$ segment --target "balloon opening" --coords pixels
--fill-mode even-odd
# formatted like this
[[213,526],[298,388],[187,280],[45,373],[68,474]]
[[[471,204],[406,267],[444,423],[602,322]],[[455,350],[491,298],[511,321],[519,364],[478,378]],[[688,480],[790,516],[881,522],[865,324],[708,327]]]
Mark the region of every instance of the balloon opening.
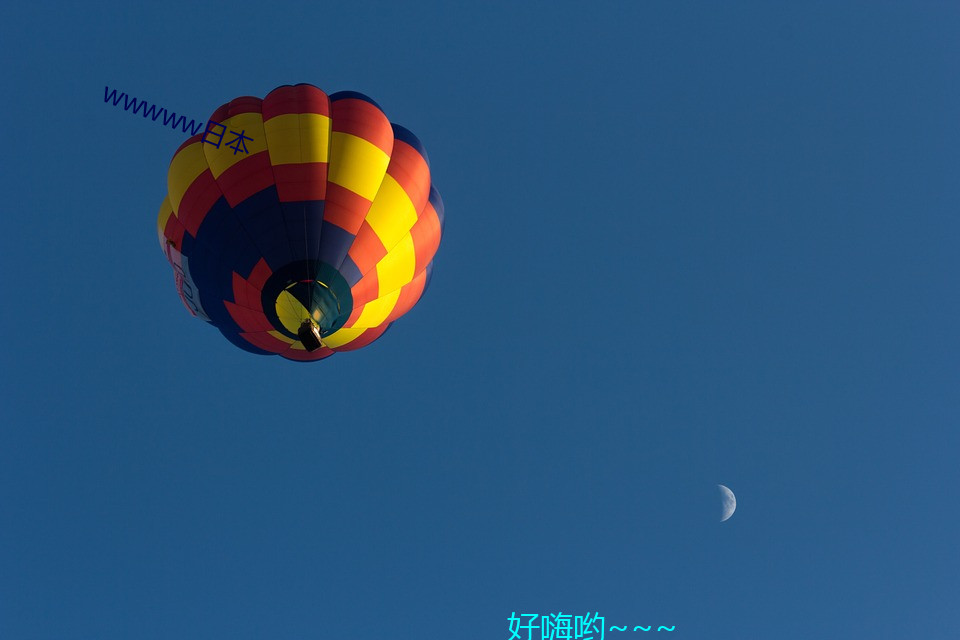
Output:
[[264,286],[261,295],[262,304],[267,318],[279,332],[291,338],[300,340],[304,345],[315,342],[308,336],[304,341],[303,336],[314,331],[305,323],[310,322],[317,330],[322,339],[343,327],[353,310],[352,299],[349,286],[344,278],[332,267],[319,261],[299,261],[286,266],[275,272]]

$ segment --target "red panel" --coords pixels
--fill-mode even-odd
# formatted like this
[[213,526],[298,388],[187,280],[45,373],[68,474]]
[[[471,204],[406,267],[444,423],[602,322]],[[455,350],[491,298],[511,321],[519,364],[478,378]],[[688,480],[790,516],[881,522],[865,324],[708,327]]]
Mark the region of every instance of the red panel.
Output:
[[435,255],[441,241],[441,229],[439,219],[433,206],[429,202],[410,231],[414,243],[416,259],[415,274],[423,271]]
[[[183,226],[176,215],[171,213],[164,228],[164,235],[167,240],[173,243],[172,246],[179,251],[182,246],[183,238],[185,231]],[[170,261],[169,252],[165,246],[164,251]]]
[[354,307],[361,306],[377,298],[379,291],[379,286],[378,275],[376,269],[371,269],[351,290]]
[[265,150],[248,156],[233,165],[217,178],[217,182],[230,205],[234,207],[250,196],[274,184],[274,178],[273,169],[269,163],[269,153]]
[[324,219],[344,229],[350,233],[356,235],[365,219],[371,204],[370,201],[341,186],[330,183],[327,188],[326,201],[324,212]]
[[299,164],[282,164],[273,166],[273,173],[275,177],[280,202],[299,202],[311,200],[324,200],[326,196],[328,167],[328,163],[301,163]]
[[196,135],[192,136],[183,142],[177,149],[173,157],[175,158],[177,154],[189,145],[201,142],[204,134],[201,132]]
[[234,300],[237,305],[262,312],[261,291],[257,289],[235,272],[233,274],[233,286]]
[[239,335],[255,346],[267,351],[278,354],[285,352],[289,347],[289,343],[282,341],[267,333],[261,332],[240,333]]
[[234,99],[229,103],[222,105],[211,114],[209,120],[222,123],[230,117],[246,113],[261,113],[261,99],[253,96],[243,96]]
[[276,329],[270,323],[261,311],[255,311],[246,307],[240,306],[229,301],[224,301],[224,305],[237,325],[245,332],[268,331]]
[[397,141],[394,147],[387,173],[395,179],[409,196],[417,212],[422,211],[424,206],[428,201],[431,182],[429,167],[425,160],[415,148],[404,142]]
[[261,260],[255,265],[247,279],[250,285],[257,289],[258,291],[262,291],[264,285],[273,272],[265,260],[261,258]]
[[331,103],[332,121],[332,131],[354,135],[368,141],[383,150],[388,156],[392,154],[394,139],[392,128],[386,116],[374,105],[364,100],[353,98],[345,98]]
[[214,179],[210,170],[206,168],[190,185],[185,192],[176,215],[189,233],[196,238],[199,227],[208,212],[222,195],[220,188]]
[[358,268],[361,274],[367,275],[383,257],[387,255],[387,250],[369,224],[364,220],[348,253],[348,254]]
[[300,84],[294,86],[286,85],[273,90],[263,99],[262,110],[264,121],[280,115],[290,114],[311,113],[330,116],[330,105],[328,96],[321,90],[313,85],[305,84]]

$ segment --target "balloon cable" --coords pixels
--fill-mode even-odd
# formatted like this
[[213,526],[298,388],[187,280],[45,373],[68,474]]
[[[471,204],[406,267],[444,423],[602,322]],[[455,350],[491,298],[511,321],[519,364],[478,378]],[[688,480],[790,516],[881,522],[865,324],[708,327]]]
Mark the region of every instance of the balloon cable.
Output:
[[[305,268],[307,272],[307,280],[309,283],[307,289],[307,299],[309,307],[313,307],[313,278],[310,273],[309,253],[307,233],[307,210],[306,205],[303,205],[304,236],[305,252]],[[305,305],[304,308],[308,318],[312,315],[312,310]]]

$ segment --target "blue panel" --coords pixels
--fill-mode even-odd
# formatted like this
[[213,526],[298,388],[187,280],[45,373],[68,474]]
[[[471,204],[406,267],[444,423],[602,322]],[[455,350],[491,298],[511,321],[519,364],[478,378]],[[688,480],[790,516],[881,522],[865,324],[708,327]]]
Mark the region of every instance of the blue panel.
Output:
[[338,268],[341,265],[346,257],[348,252],[354,241],[355,236],[340,227],[325,221],[323,224],[319,259]]
[[231,249],[231,243],[234,242],[235,231],[238,226],[238,222],[229,205],[224,198],[220,198],[205,216],[197,233],[197,243],[202,247],[197,250],[206,253],[212,253],[218,256],[225,252],[229,253]]
[[302,203],[281,203],[281,213],[286,235],[289,241],[290,252],[294,261],[301,261],[307,259],[309,241],[307,237],[306,223]]
[[283,212],[281,206],[276,201],[266,204],[260,202],[252,203],[248,200],[239,204],[236,211],[244,227],[255,243],[261,254],[274,272],[293,261],[293,256],[290,249],[290,241],[283,220]]
[[437,212],[438,217],[440,222],[441,232],[443,231],[445,217],[443,201],[438,191],[431,185],[429,199],[428,199]]
[[291,254],[295,260],[305,260],[316,259],[320,250],[323,225],[324,202],[320,201],[302,201],[304,202],[286,203],[281,204],[283,218],[287,236],[289,240]]
[[[252,240],[250,232],[241,223],[237,211],[229,207],[224,199],[219,199],[204,218],[192,247],[194,253],[190,260],[190,272],[200,292],[200,301],[211,322],[226,333],[233,332],[241,331],[227,310],[224,301],[233,301],[233,272],[248,274],[260,259],[261,251]],[[252,198],[238,205],[238,210],[251,206]],[[264,206],[261,198],[255,205]]]
[[196,239],[188,232],[184,233],[179,249],[180,253],[189,258],[192,256],[196,249]]
[[351,289],[359,282],[363,275],[350,256],[348,255],[339,268],[339,271],[341,275],[346,281]]
[[307,223],[309,246],[308,255],[308,259],[313,260],[319,260],[320,249],[324,218],[325,205],[325,201],[305,201],[303,204]]
[[432,280],[433,268],[434,263],[432,259],[425,269],[426,274],[425,279],[424,289],[421,293],[421,300],[426,293]]

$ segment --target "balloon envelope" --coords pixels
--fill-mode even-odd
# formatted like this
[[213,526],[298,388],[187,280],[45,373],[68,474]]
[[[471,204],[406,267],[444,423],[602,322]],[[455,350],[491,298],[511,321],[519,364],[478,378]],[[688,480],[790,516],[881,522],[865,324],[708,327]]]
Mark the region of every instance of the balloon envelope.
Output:
[[[316,360],[368,345],[417,303],[428,284],[443,225],[443,204],[432,184],[427,156],[418,139],[402,126],[391,124],[378,105],[366,96],[349,91],[328,95],[312,85],[280,86],[264,98],[240,97],[214,111],[206,133],[189,138],[175,153],[168,173],[168,193],[159,210],[158,229],[161,246],[174,271],[177,292],[190,313],[216,326],[227,339],[247,351],[302,361]],[[242,133],[246,154],[237,142]]]

